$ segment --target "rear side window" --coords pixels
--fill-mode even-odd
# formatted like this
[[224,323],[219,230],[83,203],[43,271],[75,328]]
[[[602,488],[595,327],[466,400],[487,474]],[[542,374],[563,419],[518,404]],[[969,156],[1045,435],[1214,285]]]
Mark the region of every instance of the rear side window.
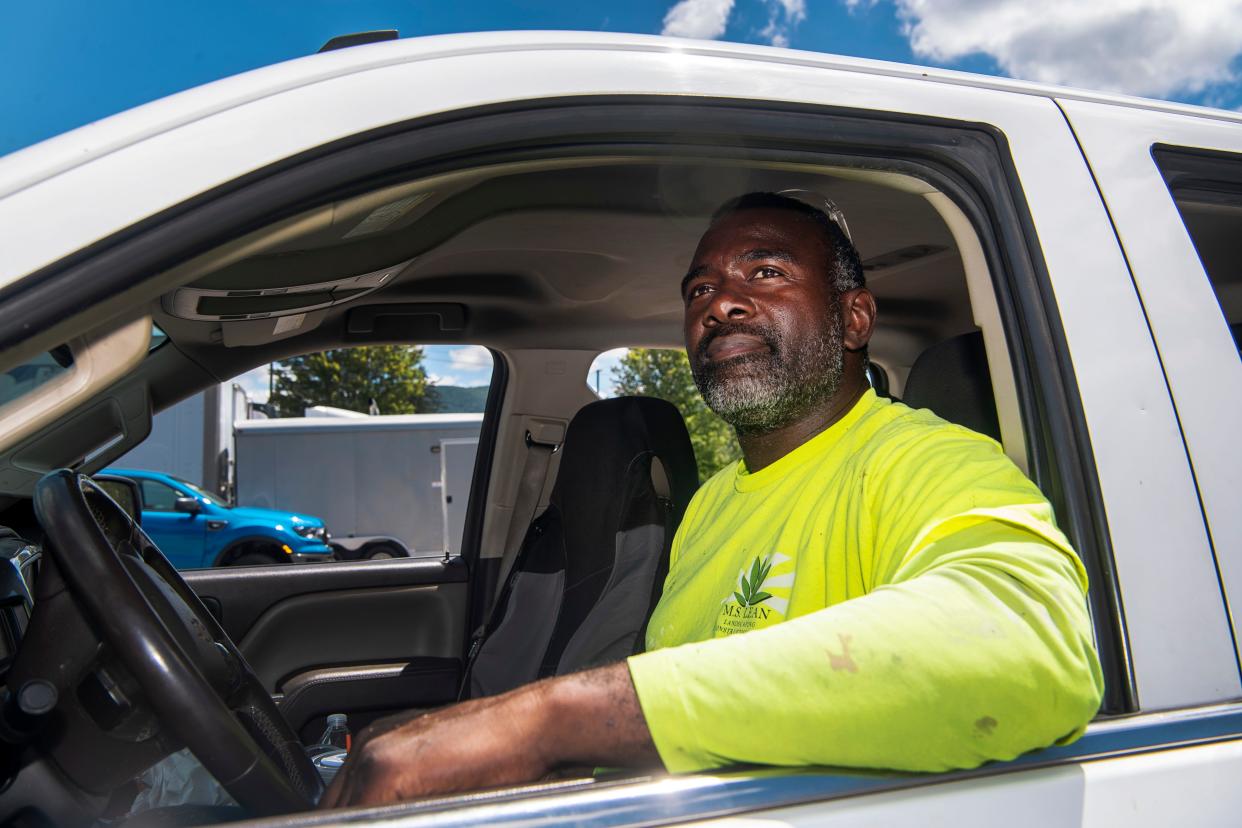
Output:
[[1159,147],[1153,151],[1153,156],[1165,180],[1219,303],[1221,311],[1233,337],[1235,348],[1242,349],[1242,217],[1242,156]]
[[[592,366],[587,378],[594,381],[594,389],[599,396],[647,396],[661,398],[674,404],[685,422],[695,454],[700,480],[705,480],[740,457],[740,451],[732,428],[707,408],[695,385],[686,353],[683,349],[629,348],[603,354]],[[601,387],[599,377],[606,374]]]

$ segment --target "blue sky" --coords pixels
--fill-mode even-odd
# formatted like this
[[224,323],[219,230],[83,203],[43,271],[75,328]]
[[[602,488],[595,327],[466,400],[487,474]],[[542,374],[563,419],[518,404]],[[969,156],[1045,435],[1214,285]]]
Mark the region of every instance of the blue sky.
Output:
[[[1044,0],[1037,6],[1028,0],[636,0],[608,3],[538,0],[437,3],[414,0],[29,0],[0,7],[0,155],[168,94],[265,65],[310,54],[335,35],[378,28],[397,28],[403,37],[483,30],[564,29],[662,34],[762,44],[945,67],[1242,110],[1242,0]],[[446,383],[485,384],[491,360],[481,350],[436,345],[427,350],[427,369]],[[266,376],[245,378],[259,397],[266,397]]]
[[608,3],[526,0],[519,2],[434,3],[415,0],[37,0],[2,4],[0,24],[0,155],[119,111],[215,79],[311,53],[335,34],[378,28],[397,28],[403,37],[456,32],[509,29],[568,29],[677,34],[943,66],[1234,108],[1242,108],[1242,0],[1044,0],[1037,14],[1029,0],[638,0]]

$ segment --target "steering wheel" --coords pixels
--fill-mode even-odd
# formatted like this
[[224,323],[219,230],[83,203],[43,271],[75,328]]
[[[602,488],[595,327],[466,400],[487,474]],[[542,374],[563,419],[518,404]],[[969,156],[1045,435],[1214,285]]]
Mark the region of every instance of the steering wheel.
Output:
[[185,745],[245,810],[255,815],[278,815],[312,808],[323,792],[323,783],[291,728],[229,637],[160,551],[129,515],[89,478],[63,468],[45,475],[35,488],[34,510],[50,541],[44,553],[51,556],[79,608],[132,675],[163,728]]

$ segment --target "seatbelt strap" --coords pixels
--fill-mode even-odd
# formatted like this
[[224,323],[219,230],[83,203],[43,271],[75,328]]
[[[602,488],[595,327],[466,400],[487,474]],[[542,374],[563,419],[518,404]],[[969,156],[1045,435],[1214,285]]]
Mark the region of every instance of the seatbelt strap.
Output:
[[552,455],[561,449],[559,443],[538,441],[527,429],[525,436],[527,451],[523,472],[518,485],[518,491],[513,510],[513,515],[507,534],[501,561],[496,594],[491,597],[493,607],[511,572],[528,530],[535,516],[546,479]]
[[495,593],[489,597],[482,624],[472,635],[466,658],[466,666],[458,696],[459,701],[466,698],[472,665],[481,647],[485,634],[492,626],[499,600],[522,547],[527,533],[537,511],[552,455],[560,450],[561,443],[536,440],[528,429],[525,436],[527,451],[513,510],[513,515],[506,536]]

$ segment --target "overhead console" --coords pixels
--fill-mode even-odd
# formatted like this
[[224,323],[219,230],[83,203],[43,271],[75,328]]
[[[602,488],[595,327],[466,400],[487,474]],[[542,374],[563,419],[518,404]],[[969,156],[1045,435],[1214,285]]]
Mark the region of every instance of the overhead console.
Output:
[[232,321],[253,320],[296,315],[327,308],[363,297],[388,283],[413,260],[409,259],[390,266],[366,273],[333,280],[259,288],[231,289],[206,288],[190,286],[179,288],[163,298],[162,303],[164,311],[180,319],[206,321]]

